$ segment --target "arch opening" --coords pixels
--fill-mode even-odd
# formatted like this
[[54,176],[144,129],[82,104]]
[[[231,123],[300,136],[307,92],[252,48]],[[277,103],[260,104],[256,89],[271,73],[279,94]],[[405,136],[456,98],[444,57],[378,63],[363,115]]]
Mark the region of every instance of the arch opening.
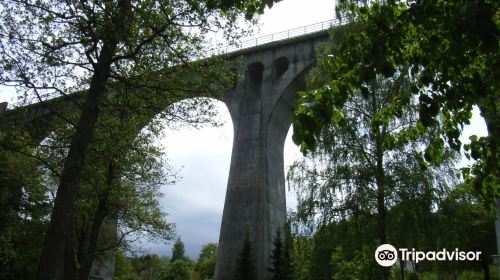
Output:
[[282,56],[273,61],[273,80],[277,80],[278,79],[288,70],[289,66],[289,61],[287,57]]
[[261,62],[254,62],[250,64],[249,64],[245,72],[245,84],[247,91],[249,94],[248,98],[260,98],[263,78],[264,66]]
[[[169,120],[162,132],[157,144],[163,148],[170,164],[177,173],[179,179],[172,185],[162,187],[161,191],[164,197],[160,198],[159,202],[168,214],[169,222],[176,223],[176,232],[183,240],[186,250],[186,255],[192,259],[196,259],[202,246],[209,242],[218,243],[231,157],[233,134],[233,124],[227,107],[222,101],[206,98],[195,98],[199,100],[187,99],[174,104],[167,111],[188,107],[195,103],[204,103],[216,114],[210,114],[210,122],[184,123],[180,120],[175,121]],[[171,255],[171,248],[162,244],[142,243],[143,247],[149,247],[151,253],[163,255]],[[159,114],[153,121],[167,122]]]

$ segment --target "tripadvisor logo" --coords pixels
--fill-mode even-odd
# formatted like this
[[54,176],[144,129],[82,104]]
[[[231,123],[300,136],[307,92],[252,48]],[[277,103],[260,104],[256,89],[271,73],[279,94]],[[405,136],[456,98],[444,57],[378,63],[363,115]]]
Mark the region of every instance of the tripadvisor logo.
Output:
[[398,258],[397,251],[395,247],[394,247],[390,244],[382,244],[376,249],[375,254],[375,259],[379,265],[386,267],[392,266],[397,260]]
[[418,251],[413,248],[410,250],[406,248],[400,248],[398,250],[390,244],[382,244],[375,250],[375,259],[379,265],[386,267],[394,265],[398,259],[398,254],[402,261],[414,261],[417,263],[424,260],[433,261],[479,261],[482,252],[478,251],[460,251],[457,249],[450,251],[443,249],[439,251]]

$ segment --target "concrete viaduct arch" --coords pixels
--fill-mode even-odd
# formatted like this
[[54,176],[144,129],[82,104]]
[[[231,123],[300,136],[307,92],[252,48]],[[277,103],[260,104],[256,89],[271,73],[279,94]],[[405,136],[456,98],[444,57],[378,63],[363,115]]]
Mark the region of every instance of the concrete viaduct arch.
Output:
[[[274,42],[226,54],[229,59],[243,57],[236,85],[233,89],[227,92],[223,101],[227,106],[233,122],[234,134],[231,162],[220,234],[217,264],[215,275],[215,280],[235,280],[235,265],[247,233],[251,242],[252,254],[255,263],[257,279],[263,280],[268,278],[269,259],[277,230],[283,226],[286,220],[286,207],[283,153],[285,139],[291,123],[297,91],[303,89],[305,84],[305,75],[314,63],[318,44],[328,42],[328,34],[325,30]],[[34,142],[40,142],[51,130],[50,121],[57,116],[54,110],[49,110],[42,104],[35,104],[4,112],[0,111],[0,129],[9,125],[22,126],[24,130],[29,131]],[[66,99],[52,100],[51,108],[73,108],[74,104]]]

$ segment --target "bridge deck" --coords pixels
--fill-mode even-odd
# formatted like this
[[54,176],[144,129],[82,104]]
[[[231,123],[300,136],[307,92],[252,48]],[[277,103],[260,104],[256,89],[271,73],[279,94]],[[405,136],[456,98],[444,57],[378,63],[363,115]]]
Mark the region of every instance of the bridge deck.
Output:
[[[337,19],[333,19],[331,20],[325,21],[292,29],[259,37],[242,41],[236,46],[230,45],[208,51],[208,55],[223,55],[229,58],[232,58],[269,49],[296,43],[296,42],[313,38],[328,37],[328,30],[333,27],[341,24],[341,20]],[[48,111],[44,103],[49,102],[52,104],[67,101],[69,96],[59,96],[52,99],[25,105],[15,108],[9,110],[7,102],[0,103],[0,114],[5,120],[14,117],[16,109],[22,107],[26,113],[26,111],[37,112],[35,115]],[[73,94],[69,94],[73,97]]]

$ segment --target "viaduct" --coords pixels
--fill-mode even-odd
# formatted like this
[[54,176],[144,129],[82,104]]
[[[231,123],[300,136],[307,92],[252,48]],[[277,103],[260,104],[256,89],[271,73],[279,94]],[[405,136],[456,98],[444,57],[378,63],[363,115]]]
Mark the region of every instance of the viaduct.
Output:
[[[329,21],[283,32],[245,42],[242,49],[228,50],[227,57],[232,58],[241,57],[243,61],[235,87],[226,93],[224,100],[232,118],[234,133],[231,162],[221,226],[215,280],[235,280],[236,264],[246,236],[250,239],[251,252],[256,270],[256,280],[267,280],[273,241],[279,228],[283,234],[283,226],[286,220],[286,205],[283,154],[285,138],[290,127],[297,93],[305,87],[305,76],[314,63],[318,44],[327,43],[329,39],[327,30],[336,23]],[[30,130],[47,130],[49,126],[45,126],[39,123],[47,120],[46,116],[51,116],[55,113],[39,103],[7,111],[5,103],[0,105],[0,122],[24,123]],[[32,135],[47,135],[47,131],[39,131]],[[70,101],[58,100],[63,106]],[[100,279],[109,278],[104,276]]]

